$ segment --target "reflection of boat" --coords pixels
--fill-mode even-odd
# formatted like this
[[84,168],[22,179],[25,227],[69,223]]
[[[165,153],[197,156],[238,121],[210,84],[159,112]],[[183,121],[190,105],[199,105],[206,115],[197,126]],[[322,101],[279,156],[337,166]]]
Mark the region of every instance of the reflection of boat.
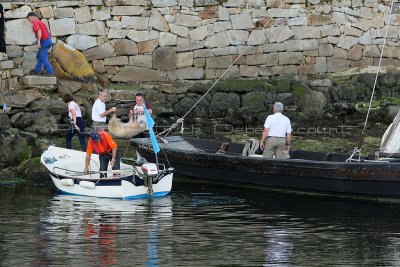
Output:
[[[166,168],[162,165],[157,166],[151,163],[147,163],[139,166],[125,164],[121,162],[121,169],[117,170],[104,172],[92,171],[87,173],[83,173],[85,158],[86,154],[84,152],[51,146],[41,155],[41,163],[48,169],[51,178],[56,187],[63,192],[69,194],[113,198],[131,199],[140,198],[147,198],[151,195],[156,196],[164,196],[169,193],[172,187],[173,172],[173,168]],[[93,155],[90,164],[90,170],[99,170],[99,164],[98,155]],[[109,177],[100,178],[104,174]]]
[[[71,209],[78,210],[82,213],[87,212],[93,212],[95,213],[99,211],[104,212],[123,212],[127,214],[133,214],[137,212],[146,212],[148,209],[149,203],[148,205],[149,200],[145,199],[140,199],[133,201],[124,201],[117,199],[93,198],[85,196],[81,196],[61,194],[55,194],[51,200],[51,205],[52,209],[56,210],[58,209],[67,211]],[[152,211],[164,214],[166,218],[172,216],[172,201],[170,196],[167,196],[163,198],[158,198],[153,201]]]
[[[165,137],[168,143],[161,146],[170,164],[174,165],[177,174],[189,177],[196,181],[200,178],[215,182],[226,183],[226,182],[239,184],[245,186],[251,186],[317,193],[330,193],[347,195],[400,198],[400,160],[393,158],[370,160],[363,158],[359,161],[346,162],[348,155],[333,153],[326,154],[317,152],[297,151],[291,151],[291,159],[267,159],[241,155],[245,145],[231,143],[226,153],[220,153],[222,142],[179,136]],[[148,139],[132,139],[132,143],[140,154],[150,160],[152,159],[152,152],[151,145]]]

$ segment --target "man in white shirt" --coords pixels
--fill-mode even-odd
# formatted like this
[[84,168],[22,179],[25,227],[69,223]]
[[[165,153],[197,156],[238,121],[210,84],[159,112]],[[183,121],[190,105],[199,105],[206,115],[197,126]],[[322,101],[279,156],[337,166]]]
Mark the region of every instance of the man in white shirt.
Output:
[[274,154],[276,159],[283,159],[288,157],[288,153],[290,149],[291,140],[292,136],[291,134],[292,130],[291,125],[289,118],[282,114],[283,108],[283,104],[277,101],[274,105],[273,110],[274,114],[268,116],[264,124],[264,129],[262,135],[260,144],[260,148],[264,150],[263,155],[264,158],[273,158]]
[[98,98],[94,103],[92,109],[92,114],[93,128],[97,130],[103,130],[107,128],[106,117],[109,114],[116,111],[116,107],[111,108],[108,110],[106,110],[105,102],[107,98],[107,94],[109,94],[105,91],[101,90],[98,93]]

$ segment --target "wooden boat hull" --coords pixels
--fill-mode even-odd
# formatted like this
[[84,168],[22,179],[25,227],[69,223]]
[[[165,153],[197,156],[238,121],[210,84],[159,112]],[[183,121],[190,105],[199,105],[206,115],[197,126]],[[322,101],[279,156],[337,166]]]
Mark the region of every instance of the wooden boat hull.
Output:
[[[180,175],[223,183],[232,183],[241,185],[313,192],[382,197],[400,197],[400,161],[369,161],[357,162],[329,161],[329,156],[332,160],[336,155],[314,154],[315,160],[297,159],[287,159],[283,160],[246,157],[238,154],[220,154],[216,153],[218,145],[214,147],[215,153],[205,150],[194,150],[185,150],[174,148],[174,140],[167,145],[161,145],[170,163],[174,165],[177,174]],[[150,145],[145,139],[139,140],[131,139],[141,155],[151,160],[153,153]],[[184,137],[183,141],[190,141],[194,144],[199,141]],[[322,155],[319,161],[316,155]],[[171,137],[172,141],[177,138]]]
[[[78,174],[83,170],[85,157],[84,152],[51,146],[41,155],[41,163],[48,169],[50,177],[57,189],[66,194],[89,196],[95,197],[128,199],[149,198],[149,188],[145,184],[143,177],[139,176],[132,165],[125,164],[121,163],[121,170],[115,171],[117,175],[108,174],[108,178],[100,178],[100,174],[95,172],[87,174]],[[152,185],[152,197],[161,197],[166,195],[172,190],[173,173],[173,169],[165,169],[154,181]],[[92,155],[91,164],[91,170],[98,170],[99,166],[98,155]]]

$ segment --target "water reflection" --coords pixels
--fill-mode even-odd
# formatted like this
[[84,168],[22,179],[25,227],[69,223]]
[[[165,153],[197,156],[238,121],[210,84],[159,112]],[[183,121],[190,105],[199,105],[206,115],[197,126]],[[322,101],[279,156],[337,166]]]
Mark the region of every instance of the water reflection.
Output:
[[[130,201],[63,195],[55,195],[50,201],[50,205],[41,211],[41,224],[38,243],[41,247],[37,264],[41,265],[49,263],[64,262],[69,265],[111,266],[123,262],[129,262],[130,257],[135,257],[132,263],[150,266],[157,266],[158,258],[157,248],[159,227],[169,227],[172,214],[172,201],[170,196],[153,200],[151,204],[146,200]],[[124,247],[123,241],[133,242],[125,238],[131,234],[135,236],[135,244]],[[135,247],[142,248],[136,251]],[[125,249],[128,253],[124,255]]]
[[126,201],[41,193],[12,191],[0,192],[0,266],[281,266],[400,266],[400,205],[389,205],[361,202],[321,199],[221,187],[175,184],[173,193],[165,198],[155,199],[152,203],[145,200]]

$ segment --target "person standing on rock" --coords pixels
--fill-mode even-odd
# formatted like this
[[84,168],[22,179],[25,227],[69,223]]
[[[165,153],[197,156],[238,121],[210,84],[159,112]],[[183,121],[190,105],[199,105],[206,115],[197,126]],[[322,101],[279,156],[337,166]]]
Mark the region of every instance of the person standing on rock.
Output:
[[87,147],[86,142],[85,126],[85,122],[82,116],[81,110],[79,106],[74,100],[72,95],[71,94],[67,94],[63,97],[63,101],[68,104],[68,109],[70,120],[70,126],[67,132],[66,139],[66,146],[68,149],[72,149],[72,137],[76,134],[78,134],[78,136],[82,150],[85,151]]
[[98,98],[93,105],[92,110],[92,114],[93,128],[97,130],[103,130],[107,128],[106,117],[109,113],[116,112],[116,107],[111,108],[107,110],[106,109],[105,103],[107,98],[108,93],[106,91],[100,90],[98,93]]
[[[52,44],[51,37],[49,32],[46,26],[42,21],[38,19],[37,15],[33,12],[28,12],[27,17],[28,21],[32,24],[33,31],[37,39],[37,45],[38,49],[36,57],[37,63],[35,69],[30,71],[30,75],[54,76],[54,72],[48,58],[48,51]],[[42,69],[44,66],[45,73],[42,73]]]
[[7,60],[8,58],[6,52],[5,31],[5,27],[4,14],[3,6],[4,5],[0,4],[0,60]]
[[273,110],[274,114],[268,116],[264,124],[264,129],[262,135],[260,144],[260,148],[263,149],[263,158],[273,158],[274,154],[276,159],[281,159],[288,158],[288,153],[290,149],[291,141],[292,137],[291,133],[292,131],[291,124],[289,118],[282,114],[283,110],[283,104],[277,101],[274,105]]

